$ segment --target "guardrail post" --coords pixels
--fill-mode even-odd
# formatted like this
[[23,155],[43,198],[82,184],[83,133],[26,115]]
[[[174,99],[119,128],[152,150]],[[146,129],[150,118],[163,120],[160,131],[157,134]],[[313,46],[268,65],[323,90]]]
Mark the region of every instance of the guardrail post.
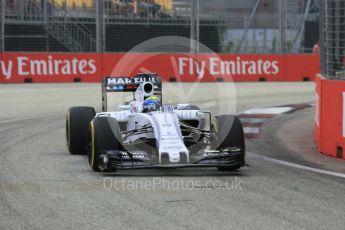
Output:
[[280,0],[279,3],[279,16],[280,14],[279,21],[280,40],[280,51],[282,54],[286,53],[286,39],[287,21],[287,9],[286,0]]
[[100,53],[105,51],[105,33],[106,35],[105,26],[105,19],[104,4],[104,0],[97,0],[96,2],[95,0],[96,18],[96,50],[99,54]]
[[4,44],[5,36],[5,0],[0,0],[0,11],[1,15],[0,16],[0,52],[3,52],[5,49],[5,42]]

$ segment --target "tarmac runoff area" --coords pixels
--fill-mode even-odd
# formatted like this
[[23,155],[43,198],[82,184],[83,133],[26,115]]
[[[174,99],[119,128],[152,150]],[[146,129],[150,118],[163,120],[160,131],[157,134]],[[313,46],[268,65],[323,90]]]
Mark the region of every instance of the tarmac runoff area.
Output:
[[[27,84],[25,85],[0,85],[0,229],[162,229],[253,229],[343,229],[345,222],[343,216],[345,200],[343,193],[345,186],[343,175],[345,167],[342,160],[334,159],[318,154],[313,143],[313,107],[278,116],[264,122],[261,129],[259,138],[247,140],[247,163],[251,166],[243,168],[238,172],[226,173],[211,169],[146,170],[124,171],[113,174],[94,173],[90,169],[85,156],[71,156],[67,151],[65,141],[65,112],[69,107],[77,105],[93,105],[99,112],[101,107],[101,97],[100,84]],[[200,85],[168,83],[164,85],[164,100],[170,103],[189,102],[218,114],[226,113],[229,108],[235,107],[238,113],[247,109],[306,103],[312,104],[314,99],[314,83],[269,83],[239,83],[233,88],[225,83],[216,86],[212,83]],[[128,96],[117,96],[109,103],[117,103]],[[236,89],[236,95],[225,93],[230,89]]]

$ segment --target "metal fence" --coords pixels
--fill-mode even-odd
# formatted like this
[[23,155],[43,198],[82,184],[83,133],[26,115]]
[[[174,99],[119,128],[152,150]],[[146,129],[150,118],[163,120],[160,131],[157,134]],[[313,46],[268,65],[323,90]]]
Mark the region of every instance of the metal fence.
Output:
[[[183,35],[199,41],[214,39],[218,41],[210,41],[218,44],[217,52],[232,53],[297,53],[312,52],[313,47],[319,40],[318,21],[320,5],[318,0],[173,0],[50,0],[5,0],[5,14],[4,18],[6,26],[21,24],[42,24],[47,34],[46,38],[53,37],[65,46],[66,50],[75,51],[106,51],[106,41],[109,36],[114,36],[106,32],[108,27],[117,25],[134,26],[165,26],[172,29],[169,34],[174,35],[180,27],[189,28],[188,33]],[[217,36],[209,37],[211,33],[206,33],[209,27],[216,28]],[[191,51],[198,52],[198,47],[191,47]],[[5,40],[3,34],[1,40]],[[12,35],[4,35],[8,38]]]
[[[240,14],[235,17],[231,16],[226,18],[227,25],[226,29],[229,36],[229,40],[228,44],[230,52],[253,53],[307,53],[311,52],[314,45],[318,40],[318,26],[319,4],[313,0],[287,0],[265,1],[256,1],[256,2],[250,13]],[[238,20],[242,18],[242,23]]]
[[345,0],[321,0],[322,8],[320,13],[321,31],[321,71],[324,76],[333,79],[340,79],[345,80],[345,57],[344,59],[345,51]]

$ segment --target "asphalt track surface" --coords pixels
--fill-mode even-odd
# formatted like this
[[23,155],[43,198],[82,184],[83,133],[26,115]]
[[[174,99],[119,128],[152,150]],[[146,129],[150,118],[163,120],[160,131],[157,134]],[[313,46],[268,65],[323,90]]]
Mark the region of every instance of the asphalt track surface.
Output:
[[[251,166],[232,173],[223,173],[211,168],[207,169],[147,170],[123,171],[113,174],[94,173],[90,169],[85,156],[72,156],[67,152],[65,140],[65,113],[68,108],[75,105],[90,105],[100,109],[101,94],[99,84],[67,84],[33,85],[0,85],[0,229],[169,229],[345,229],[344,210],[345,200],[344,196],[345,186],[344,179],[337,177],[279,164],[256,156],[275,156],[274,150],[265,148],[260,149],[260,145],[249,145],[247,163]],[[237,111],[255,107],[310,102],[314,100],[314,83],[243,83],[236,84],[237,94]],[[216,105],[214,101],[218,92],[225,92],[226,88],[219,89],[212,84],[203,84],[198,86],[192,96],[188,98],[189,102],[202,105],[214,112],[222,113],[233,98],[220,97]],[[166,84],[165,99],[175,103],[179,99],[176,84]],[[192,84],[179,85],[188,91]],[[115,101],[123,98],[118,97]]]

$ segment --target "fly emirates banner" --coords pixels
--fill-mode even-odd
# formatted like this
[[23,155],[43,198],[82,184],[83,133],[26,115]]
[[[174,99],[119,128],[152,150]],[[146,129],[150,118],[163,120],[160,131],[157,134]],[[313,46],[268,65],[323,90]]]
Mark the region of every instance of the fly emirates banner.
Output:
[[43,82],[71,82],[75,81],[88,82],[99,82],[102,77],[109,76],[132,76],[140,72],[150,72],[159,74],[163,79],[168,80],[188,82],[201,81],[209,82],[212,81],[256,81],[260,80],[275,81],[292,81],[313,80],[315,75],[320,72],[319,55],[308,54],[290,55],[245,55],[223,54],[184,54],[150,53],[106,53],[102,54],[96,53],[0,53],[0,83]]

